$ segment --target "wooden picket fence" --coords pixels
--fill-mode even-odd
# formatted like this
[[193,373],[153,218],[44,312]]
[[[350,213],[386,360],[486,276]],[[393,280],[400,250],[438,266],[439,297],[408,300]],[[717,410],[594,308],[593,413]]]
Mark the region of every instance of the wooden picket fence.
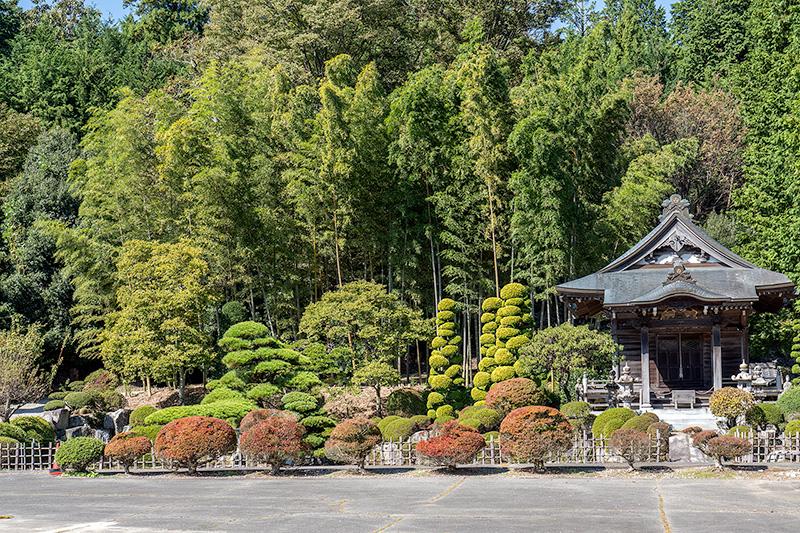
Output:
[[[741,435],[753,444],[752,452],[730,463],[742,465],[770,463],[785,463],[800,464],[800,435],[790,436],[773,432],[764,432],[756,434]],[[35,443],[22,445],[0,445],[0,471],[46,470],[51,467],[55,459],[56,445],[51,443]],[[594,439],[591,434],[585,432],[575,436],[572,447],[566,452],[550,455],[547,462],[551,464],[598,464],[623,462],[622,458],[610,452],[602,438]],[[366,466],[413,466],[422,464],[416,453],[416,443],[409,440],[390,440],[376,446],[366,458]],[[478,466],[507,465],[514,462],[503,456],[500,441],[492,435],[471,464]],[[225,455],[207,463],[203,468],[215,470],[254,468],[266,468],[267,465],[248,460],[238,449],[233,453]],[[656,437],[652,438],[649,456],[646,462],[668,462],[669,451],[663,439]],[[172,466],[159,460],[151,453],[139,459],[132,469],[139,470],[169,470]],[[104,457],[94,465],[94,470],[121,470],[119,463]]]

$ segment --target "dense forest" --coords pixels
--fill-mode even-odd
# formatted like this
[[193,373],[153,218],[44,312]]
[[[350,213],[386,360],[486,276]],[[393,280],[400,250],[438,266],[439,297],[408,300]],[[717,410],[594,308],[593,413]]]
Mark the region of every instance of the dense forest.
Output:
[[[120,21],[106,20],[80,0],[40,1],[23,11],[14,0],[0,0],[0,170],[3,232],[0,247],[0,327],[7,330],[41,324],[46,363],[65,357],[65,368],[93,368],[125,351],[124,342],[144,344],[153,339],[130,337],[141,317],[168,323],[170,335],[213,346],[229,324],[246,318],[264,323],[275,337],[290,342],[304,337],[303,312],[329,292],[356,281],[378,282],[419,316],[432,317],[444,297],[458,301],[465,351],[477,354],[482,301],[511,281],[530,289],[534,326],[541,328],[568,320],[553,286],[594,271],[626,250],[656,225],[661,201],[675,191],[689,199],[696,221],[714,238],[756,264],[800,279],[800,67],[800,0],[681,0],[672,5],[670,20],[654,0],[612,0],[600,12],[587,0],[276,0],[272,2],[124,0],[136,13]],[[754,320],[750,347],[755,360],[789,353],[796,314],[790,309]]]

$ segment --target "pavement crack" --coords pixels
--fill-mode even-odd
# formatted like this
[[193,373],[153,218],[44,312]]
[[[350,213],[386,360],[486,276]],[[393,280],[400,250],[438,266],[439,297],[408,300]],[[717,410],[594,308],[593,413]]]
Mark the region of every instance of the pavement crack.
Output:
[[661,519],[664,529],[664,533],[671,533],[671,528],[668,521],[665,511],[663,498],[659,491],[659,480],[656,480],[654,490],[657,494],[659,503],[658,507]]
[[404,519],[401,517],[383,527],[379,529],[374,531],[373,533],[379,533],[386,530],[390,527]]
[[430,503],[436,502],[438,500],[442,498],[451,492],[455,489],[466,480],[466,477],[462,477],[461,479],[452,486],[445,491],[439,495],[427,501]]

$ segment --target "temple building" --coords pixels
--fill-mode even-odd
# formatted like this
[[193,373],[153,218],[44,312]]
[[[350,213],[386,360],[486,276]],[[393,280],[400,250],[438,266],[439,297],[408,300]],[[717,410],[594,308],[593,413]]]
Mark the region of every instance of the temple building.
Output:
[[689,396],[702,404],[715,389],[735,384],[732,380],[742,362],[749,362],[748,345],[748,320],[755,312],[777,312],[795,295],[795,286],[786,275],[760,268],[738,256],[718,243],[693,224],[687,200],[675,194],[662,204],[664,208],[658,226],[624,254],[597,272],[579,279],[557,286],[557,292],[576,317],[594,317],[600,315],[610,319],[612,336],[623,348],[621,355],[640,385],[637,389],[640,408],[668,403],[691,392]]

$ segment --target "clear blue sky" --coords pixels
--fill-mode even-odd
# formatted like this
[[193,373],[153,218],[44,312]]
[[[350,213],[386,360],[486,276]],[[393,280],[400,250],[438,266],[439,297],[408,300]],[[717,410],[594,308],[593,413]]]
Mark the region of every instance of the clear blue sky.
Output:
[[[85,0],[86,5],[93,5],[104,13],[104,18],[110,17],[116,20],[124,18],[127,14],[131,13],[131,9],[123,9],[122,4],[122,0]],[[665,7],[669,16],[669,7],[674,0],[656,0],[657,4]],[[24,9],[30,8],[33,3],[29,0],[19,0],[19,5]],[[604,5],[604,0],[596,0],[596,9],[600,10]]]

